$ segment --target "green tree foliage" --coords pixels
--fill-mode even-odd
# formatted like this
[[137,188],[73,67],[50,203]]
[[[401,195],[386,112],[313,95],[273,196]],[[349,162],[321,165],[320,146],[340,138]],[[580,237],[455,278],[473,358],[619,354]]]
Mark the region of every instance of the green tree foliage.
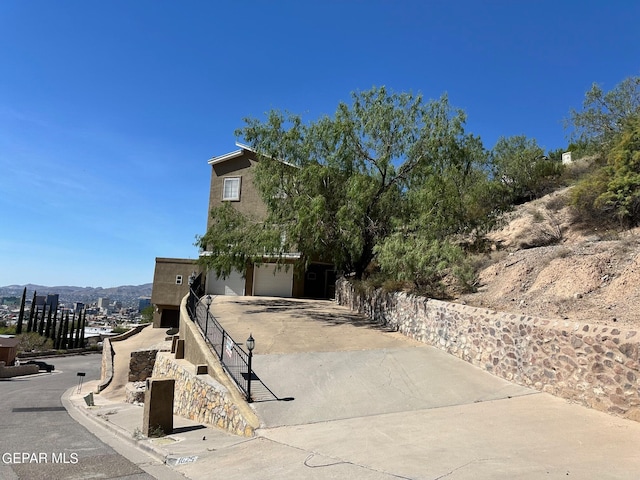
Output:
[[[141,323],[152,323],[153,321],[154,314],[155,308],[153,305],[149,305],[142,310],[141,315],[142,313],[142,318]],[[86,313],[85,316],[86,318]]]
[[519,135],[510,137],[500,137],[496,144],[491,152],[491,162],[493,169],[493,175],[495,179],[500,181],[510,203],[517,204],[537,198],[548,192],[550,188],[554,186],[554,182],[562,173],[562,162],[546,157],[542,148],[538,146],[535,139],[529,139],[525,136]]
[[[351,104],[340,103],[334,115],[322,117],[316,122],[304,123],[301,117],[276,111],[269,112],[265,121],[247,118],[245,127],[236,132],[259,154],[255,182],[267,207],[268,217],[262,221],[240,213],[227,204],[213,210],[210,230],[197,242],[211,254],[204,257],[205,266],[227,276],[233,267],[242,271],[248,262],[261,262],[265,254],[282,261],[286,252],[301,252],[305,258],[333,262],[338,270],[360,278],[377,255],[381,268],[389,274],[408,278],[417,283],[430,283],[431,271],[422,271],[433,256],[444,259],[438,263],[455,261],[447,236],[482,231],[494,220],[502,200],[495,183],[488,178],[487,157],[479,139],[464,132],[465,113],[450,106],[446,94],[437,100],[426,101],[419,95],[390,93],[382,87],[353,94]],[[396,252],[410,252],[415,241],[424,246],[415,255],[426,255],[425,259],[416,258],[403,265],[391,261]]]
[[198,243],[208,254],[200,259],[208,268],[214,270],[219,277],[228,277],[232,270],[235,269],[242,272],[249,263],[261,264],[263,257],[268,254],[274,258],[282,260],[285,248],[281,241],[281,235],[278,227],[241,213],[232,207],[231,203],[226,203],[210,212],[212,221],[207,233],[198,239]]
[[53,348],[53,342],[49,339],[45,337],[40,335],[36,331],[32,332],[27,332],[20,335],[16,335],[16,337],[19,341],[18,347],[18,351],[23,352],[40,351],[49,350]]
[[500,214],[506,206],[503,202],[503,193],[499,182],[490,180],[487,174],[487,156],[479,139],[470,135],[465,135],[461,123],[456,126],[456,134],[448,136],[446,148],[434,150],[428,162],[415,172],[403,199],[403,215],[396,217],[393,232],[378,243],[375,249],[377,263],[384,274],[388,277],[410,283],[415,291],[432,296],[442,297],[445,293],[443,278],[452,276],[458,279],[458,288],[467,289],[471,286],[471,273],[466,263],[463,249],[455,240],[463,238],[474,240],[482,237],[496,222]]
[[640,224],[640,116],[627,120],[623,130],[616,138],[607,157],[609,163],[605,169],[608,175],[608,181],[606,189],[595,201],[595,207],[605,212],[610,212],[625,226],[636,226]]
[[419,293],[439,298],[445,297],[447,293],[443,280],[447,277],[452,276],[458,280],[459,286],[463,289],[469,289],[472,277],[472,273],[468,267],[462,248],[446,239],[439,240],[428,234],[427,229],[411,233],[395,232],[376,248],[378,262],[382,271],[397,280],[410,283],[415,291]]
[[616,220],[621,227],[631,227],[640,225],[640,116],[626,119],[624,129],[615,136],[606,154],[607,164],[600,168],[578,183],[572,192],[572,203],[582,218],[603,218]]
[[8,325],[7,321],[3,320],[1,321],[0,322],[0,334],[3,335],[12,335],[17,334],[16,327],[14,326],[8,326]]
[[640,77],[634,76],[625,79],[612,90],[605,93],[599,85],[594,83],[590,90],[586,92],[582,111],[571,109],[569,117],[565,122],[565,127],[573,129],[570,136],[572,141],[576,142],[580,145],[590,145],[600,148],[607,148],[615,136],[622,131],[627,120],[640,114]]

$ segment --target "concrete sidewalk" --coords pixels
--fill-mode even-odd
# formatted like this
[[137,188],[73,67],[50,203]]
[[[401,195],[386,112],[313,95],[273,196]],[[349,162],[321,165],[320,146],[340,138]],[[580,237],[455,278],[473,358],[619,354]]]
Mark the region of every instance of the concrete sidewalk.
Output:
[[[173,435],[156,439],[141,438],[143,408],[94,394],[95,407],[88,407],[83,398],[94,386],[86,382],[81,393],[69,389],[63,401],[72,414],[93,431],[106,430],[125,444],[124,455],[142,449],[153,457],[155,478],[296,479],[510,479],[570,478],[589,479],[640,479],[640,424],[568,403],[564,400],[506,382],[441,351],[362,323],[358,317],[341,317],[341,309],[331,310],[331,305],[308,303],[309,315],[305,315],[305,302],[253,298],[227,301],[218,318],[226,329],[237,331],[238,339],[250,329],[257,341],[254,371],[268,389],[259,390],[252,405],[264,423],[253,439],[242,438],[175,416]],[[294,340],[284,338],[291,321],[295,327]],[[307,351],[296,350],[302,341]],[[172,465],[160,471],[158,464]],[[336,351],[326,351],[330,344]]]
[[[68,391],[63,402],[74,418],[93,431],[102,430],[117,438],[121,453],[128,457],[135,446],[155,459],[155,469],[143,468],[159,479],[189,478],[194,480],[220,478],[232,480],[286,478],[324,479],[329,478],[385,479],[400,478],[423,479],[529,479],[552,478],[605,479],[637,479],[640,475],[640,456],[637,451],[640,432],[639,424],[574,405],[543,393],[458,405],[289,426],[259,429],[257,437],[250,439],[234,436],[180,417],[174,416],[175,433],[166,437],[151,439],[141,437],[143,407],[110,401],[95,395],[96,407],[88,407],[83,398],[96,382],[88,382],[79,395],[74,388]],[[159,470],[158,463],[172,467]]]

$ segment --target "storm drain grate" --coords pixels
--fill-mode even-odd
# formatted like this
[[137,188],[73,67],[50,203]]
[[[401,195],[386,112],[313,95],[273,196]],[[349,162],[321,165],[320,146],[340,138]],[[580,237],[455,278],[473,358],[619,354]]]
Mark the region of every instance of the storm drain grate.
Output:
[[66,408],[59,406],[61,407],[23,407],[13,408],[12,411],[13,413],[36,412],[49,412],[62,411],[66,411]]

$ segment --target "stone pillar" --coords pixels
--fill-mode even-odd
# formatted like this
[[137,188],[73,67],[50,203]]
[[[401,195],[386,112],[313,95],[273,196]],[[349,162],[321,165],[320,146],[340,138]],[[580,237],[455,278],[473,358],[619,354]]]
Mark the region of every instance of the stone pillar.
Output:
[[173,414],[174,394],[175,380],[168,378],[148,378],[145,396],[143,422],[143,434],[148,437],[153,436],[159,436],[162,434],[171,434],[173,430]]
[[178,359],[184,359],[185,344],[185,340],[179,339],[176,344],[175,354],[175,358]]

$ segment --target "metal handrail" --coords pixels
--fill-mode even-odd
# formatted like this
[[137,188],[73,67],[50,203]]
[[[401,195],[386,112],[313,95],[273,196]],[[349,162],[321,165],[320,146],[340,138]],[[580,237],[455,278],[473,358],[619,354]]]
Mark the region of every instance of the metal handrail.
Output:
[[[245,352],[224,329],[210,311],[211,297],[198,296],[196,291],[192,286],[187,302],[187,309],[191,320],[198,325],[203,336],[213,350],[224,369],[247,399],[251,402],[250,383],[253,373],[250,369],[250,353]],[[208,302],[203,301],[207,297]]]

